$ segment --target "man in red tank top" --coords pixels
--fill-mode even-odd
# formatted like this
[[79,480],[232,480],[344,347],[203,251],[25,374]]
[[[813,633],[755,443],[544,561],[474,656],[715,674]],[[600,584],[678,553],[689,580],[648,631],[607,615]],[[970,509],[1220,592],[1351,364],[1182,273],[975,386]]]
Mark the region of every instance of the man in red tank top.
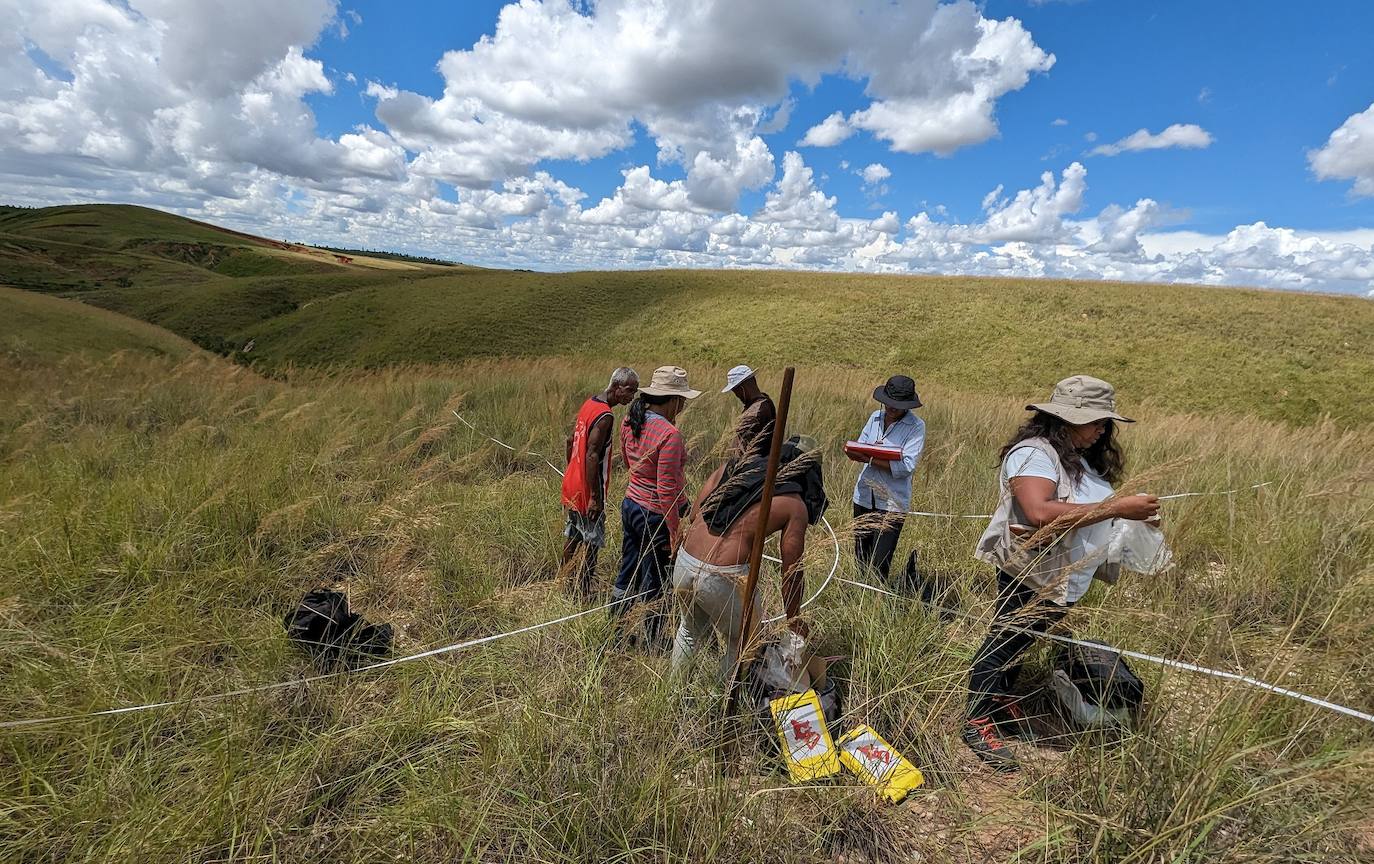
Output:
[[598,552],[605,542],[605,497],[609,488],[610,460],[614,426],[613,407],[631,403],[639,387],[638,377],[633,369],[622,367],[615,370],[606,389],[588,398],[579,410],[566,443],[566,468],[562,485],[562,503],[568,515],[564,531],[566,539],[562,560],[562,571],[570,575],[575,589],[584,596],[589,595]]

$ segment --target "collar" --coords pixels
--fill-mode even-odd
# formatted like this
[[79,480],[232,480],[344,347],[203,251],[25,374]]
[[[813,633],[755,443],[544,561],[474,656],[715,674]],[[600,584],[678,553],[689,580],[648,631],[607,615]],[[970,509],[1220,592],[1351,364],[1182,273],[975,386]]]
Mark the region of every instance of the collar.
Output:
[[[905,425],[913,425],[919,421],[914,412],[908,409],[902,417],[892,426]],[[884,409],[876,409],[871,416],[870,422],[875,420],[882,424],[883,422]]]

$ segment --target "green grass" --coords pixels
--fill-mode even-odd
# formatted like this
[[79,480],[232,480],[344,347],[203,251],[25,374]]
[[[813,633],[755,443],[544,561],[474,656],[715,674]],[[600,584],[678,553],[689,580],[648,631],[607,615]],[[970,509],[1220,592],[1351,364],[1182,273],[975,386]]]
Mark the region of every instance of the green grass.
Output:
[[772,367],[791,362],[870,371],[876,377],[903,370],[921,382],[990,396],[1039,393],[1070,372],[1092,371],[1121,387],[1130,405],[1212,417],[1247,416],[1305,425],[1329,417],[1347,429],[1374,422],[1374,357],[1367,344],[1374,329],[1374,306],[1367,299],[1189,286],[746,271],[672,271],[550,274],[426,267],[390,270],[339,264],[267,248],[264,241],[143,208],[93,205],[35,210],[0,209],[0,283],[67,294],[166,327],[210,350],[227,353],[255,339],[254,366],[270,373],[298,367],[365,368],[509,356],[625,359],[650,368],[662,363],[730,365],[740,360]]
[[448,267],[465,267],[471,265],[464,265],[458,262],[430,257],[383,251],[330,246],[317,246],[317,248],[349,256],[362,256],[409,263],[433,265]]
[[472,357],[545,356],[615,357],[649,368],[665,363],[730,365],[739,361],[776,367],[789,361],[870,370],[875,378],[903,370],[924,383],[984,394],[1041,394],[1055,379],[1088,369],[1120,386],[1131,404],[1204,415],[1245,414],[1306,424],[1328,415],[1344,426],[1374,422],[1374,356],[1367,351],[1368,333],[1374,332],[1374,304],[1359,299],[1173,286],[746,272],[660,272],[544,274],[493,272],[389,284],[340,293],[329,301],[264,320],[237,335],[258,340],[257,364],[266,369],[309,365],[374,367],[403,362],[451,362]]
[[[1023,777],[999,780],[980,770],[956,738],[964,674],[991,602],[991,576],[969,556],[979,522],[911,519],[899,549],[953,580],[953,600],[975,617],[946,625],[917,608],[835,585],[811,610],[818,650],[837,656],[850,718],[870,722],[928,774],[928,784],[903,806],[882,805],[849,777],[793,789],[752,737],[723,771],[707,745],[720,731],[706,663],[686,688],[670,684],[665,659],[611,649],[601,615],[433,660],[258,695],[0,734],[0,860],[280,861],[907,861],[1281,861],[1367,861],[1374,730],[1308,706],[1200,677],[1134,664],[1150,686],[1151,709],[1142,729],[1117,742],[1082,735],[1030,759]],[[368,619],[396,623],[403,653],[508,629],[574,612],[555,575],[560,525],[557,478],[541,462],[493,446],[457,423],[452,408],[517,448],[556,453],[578,399],[601,384],[613,360],[497,360],[272,380],[212,358],[177,361],[128,353],[97,361],[0,357],[10,407],[0,419],[0,710],[5,719],[84,711],[289,680],[311,669],[285,641],[279,617],[310,587],[337,585]],[[1132,467],[1158,492],[1274,481],[1263,493],[1178,501],[1165,514],[1178,570],[1093,591],[1068,620],[1079,635],[1270,679],[1371,711],[1374,532],[1370,433],[1249,421],[1218,435],[1214,421],[1146,409],[1126,436]],[[927,390],[929,447],[916,479],[915,503],[926,509],[987,512],[997,446],[1020,416],[1016,402],[934,384]],[[832,520],[844,539],[852,467],[833,455],[870,409],[871,372],[802,366],[791,427],[818,436],[826,450]],[[712,394],[684,414],[694,485],[707,472],[737,406]],[[806,556],[811,587],[828,570],[833,550],[816,530]],[[692,375],[715,380],[723,367],[692,365]],[[599,567],[603,587],[615,564],[613,552]],[[776,608],[775,574],[762,587]]]
[[100,358],[118,351],[124,351],[180,359],[201,353],[197,347],[184,339],[158,327],[101,309],[76,302],[0,286],[0,351],[16,363],[52,363],[77,355]]

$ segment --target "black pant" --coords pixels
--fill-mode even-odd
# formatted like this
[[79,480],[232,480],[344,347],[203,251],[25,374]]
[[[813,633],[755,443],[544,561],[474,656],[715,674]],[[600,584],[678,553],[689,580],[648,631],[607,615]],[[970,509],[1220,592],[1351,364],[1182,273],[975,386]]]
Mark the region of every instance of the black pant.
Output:
[[1007,628],[1011,626],[1042,633],[1065,616],[1070,606],[1062,606],[1040,597],[1038,589],[1004,572],[999,572],[996,612],[987,636],[976,653],[970,672],[968,714],[970,718],[987,716],[997,696],[1007,696],[1020,671],[1022,656],[1036,639],[1032,634]]
[[854,503],[853,512],[855,519],[863,522],[854,528],[855,554],[861,570],[870,579],[875,573],[884,583],[888,582],[891,566],[905,520],[905,514],[869,508]]

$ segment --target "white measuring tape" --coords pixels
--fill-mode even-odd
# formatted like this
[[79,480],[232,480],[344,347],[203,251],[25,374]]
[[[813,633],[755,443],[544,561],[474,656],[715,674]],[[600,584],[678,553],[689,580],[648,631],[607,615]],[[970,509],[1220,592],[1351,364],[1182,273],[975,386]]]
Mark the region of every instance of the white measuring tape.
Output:
[[[1254,485],[1227,490],[1214,491],[1184,492],[1158,496],[1158,500],[1163,501],[1193,497],[1230,495],[1243,491],[1255,490],[1272,484],[1272,480]],[[907,515],[942,518],[959,519],[991,519],[993,514],[958,514],[922,511],[907,511]]]
[[[493,437],[485,434],[455,410],[453,414],[470,429],[490,441],[514,453],[527,455],[542,459],[546,464],[561,476],[565,473],[541,454],[527,450],[522,451]],[[1213,491],[1184,492],[1158,496],[1158,500],[1173,500],[1191,497],[1230,495],[1243,491],[1249,491],[1272,485],[1272,480],[1261,483],[1229,490]],[[937,518],[962,519],[991,519],[993,514],[959,514],[925,511],[906,511],[906,515]]]
[[487,436],[455,410],[451,410],[453,414],[470,429],[490,441],[510,451],[518,454],[522,453],[539,458],[549,467],[561,476],[565,476],[563,471],[541,454],[526,450],[522,451],[491,436]]
[[[351,669],[217,693],[89,712],[18,720],[0,721],[0,729],[23,728],[84,719],[142,712],[177,705],[186,705],[282,689],[337,677],[376,670],[470,648],[574,620],[642,597],[650,592],[645,591],[629,597],[616,599],[600,606],[513,630],[448,645]],[[1245,676],[1122,649],[1108,648],[1112,652],[1144,661],[1240,682],[1374,723],[1373,715]],[[834,579],[840,562],[840,544],[832,526],[824,517],[822,521],[834,544],[835,556],[829,573],[811,597],[802,603],[802,608],[811,605]],[[1052,634],[1003,625],[1011,629],[1058,641],[1101,648],[1106,647]],[[469,428],[496,444],[517,454],[522,452],[504,442],[484,434],[455,410],[454,415]],[[841,582],[889,596],[901,597],[891,591],[841,577]],[[1162,496],[1160,500],[1205,495],[1224,495],[1244,490],[1236,489],[1223,492],[1193,492]],[[990,518],[986,516],[914,512],[914,515],[935,516],[950,518]],[[528,455],[537,457],[562,477],[563,472],[545,457],[531,451],[522,451]],[[934,607],[969,619],[975,617],[961,611]],[[767,619],[767,624],[782,620],[783,614]],[[780,559],[765,555],[768,560],[781,563]],[[1270,484],[1262,483],[1247,488],[1254,489]]]
[[643,596],[649,592],[645,591],[631,597],[614,600],[606,604],[551,620],[509,631],[436,648],[403,657],[386,660],[353,669],[348,669],[280,682],[217,693],[91,712],[0,722],[0,729],[27,727],[82,719],[133,713],[177,705],[186,705],[286,688],[337,677],[371,671],[461,650],[567,622]]
[[[1370,723],[1374,723],[1374,715],[1286,688],[1280,687],[1250,676],[1218,670],[1181,661],[1085,641],[1050,633],[994,622],[1000,628],[1058,642],[1104,650],[1119,655],[1163,666],[1207,675],[1237,682],[1343,714]],[[910,599],[889,590],[858,581],[841,578],[841,582],[869,591],[901,599]],[[982,619],[964,611],[927,603],[933,609],[976,621]]]

